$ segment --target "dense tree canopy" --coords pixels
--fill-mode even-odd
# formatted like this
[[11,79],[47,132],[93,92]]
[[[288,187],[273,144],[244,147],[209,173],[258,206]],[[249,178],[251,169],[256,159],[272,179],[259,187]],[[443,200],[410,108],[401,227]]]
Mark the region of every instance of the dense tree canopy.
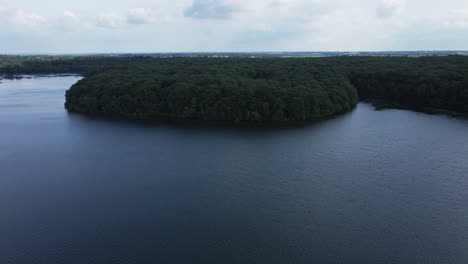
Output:
[[331,115],[350,110],[357,103],[357,93],[348,80],[340,74],[330,70],[319,70],[298,61],[292,62],[279,61],[276,63],[253,65],[248,61],[243,62],[229,63],[214,66],[198,65],[180,65],[176,67],[158,67],[104,72],[84,79],[72,87],[66,94],[66,106],[69,110],[96,115],[114,116],[135,119],[156,119],[217,121],[258,122],[304,121]]
[[352,109],[359,99],[377,99],[407,107],[427,107],[468,113],[468,56],[384,57],[354,57],[348,56],[316,58],[239,58],[177,57],[168,58],[145,56],[95,56],[73,57],[42,57],[0,56],[0,74],[7,75],[22,73],[78,73],[86,76],[66,93],[66,106],[69,110],[87,114],[137,119],[160,119],[247,122],[269,122],[304,121],[332,115]]
[[361,98],[374,98],[379,99],[409,107],[427,107],[450,110],[462,113],[468,113],[468,57],[462,56],[449,56],[447,57],[396,58],[362,58],[354,62],[357,67],[348,66],[348,75],[352,83],[359,91]]

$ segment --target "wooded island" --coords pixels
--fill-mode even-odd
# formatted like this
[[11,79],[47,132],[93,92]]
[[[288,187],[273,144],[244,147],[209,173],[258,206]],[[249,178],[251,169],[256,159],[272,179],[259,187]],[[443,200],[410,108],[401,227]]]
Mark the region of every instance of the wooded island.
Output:
[[0,56],[0,75],[51,73],[79,73],[85,77],[66,92],[65,107],[70,111],[90,115],[145,120],[213,121],[239,123],[261,123],[302,122],[330,116],[351,110],[359,100],[374,100],[409,108],[428,108],[468,114],[468,56],[447,56],[405,57],[355,57],[349,56],[314,58],[241,58],[177,57],[165,58],[146,56],[43,57],[35,58]]

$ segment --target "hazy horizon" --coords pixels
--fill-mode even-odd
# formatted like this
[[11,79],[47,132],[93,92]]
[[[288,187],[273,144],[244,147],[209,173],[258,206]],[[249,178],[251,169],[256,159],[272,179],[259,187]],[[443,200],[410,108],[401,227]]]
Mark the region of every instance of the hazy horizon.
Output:
[[466,50],[376,50],[338,51],[299,51],[301,50],[293,51],[185,51],[163,52],[154,51],[142,52],[98,52],[100,51],[92,52],[66,52],[60,53],[48,52],[26,53],[28,52],[20,53],[0,53],[0,55],[15,56],[57,56],[61,55],[66,56],[73,56],[78,55],[82,56],[93,55],[125,55],[129,54],[134,55],[140,55],[165,54],[169,55],[176,54],[284,54],[304,53],[319,54],[321,53],[326,54],[341,53],[345,54],[354,53],[415,53],[419,52],[432,54],[443,53],[451,54],[460,53],[468,53],[468,49]]

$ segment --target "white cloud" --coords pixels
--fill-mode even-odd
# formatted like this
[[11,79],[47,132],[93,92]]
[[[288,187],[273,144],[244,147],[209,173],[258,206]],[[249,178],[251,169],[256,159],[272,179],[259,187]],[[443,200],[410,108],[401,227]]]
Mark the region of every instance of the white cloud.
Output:
[[99,27],[112,29],[117,28],[123,24],[125,20],[123,17],[115,14],[103,14],[99,16],[99,17],[96,25]]
[[82,21],[80,19],[75,13],[69,10],[65,10],[62,15],[57,21],[57,22],[56,26],[58,30],[65,31],[73,31],[78,30],[84,27],[85,23]]
[[63,13],[63,15],[64,17],[74,21],[78,21],[78,19],[76,15],[76,14],[71,11],[67,10],[66,9]]
[[191,6],[185,9],[183,14],[187,17],[190,17],[196,19],[228,19],[232,17],[235,12],[239,11],[238,7],[233,3],[229,1],[223,0],[193,0]]
[[256,25],[255,24],[255,28],[259,31],[270,31],[272,30],[272,26],[270,24],[260,23]]
[[127,22],[130,24],[147,24],[154,23],[156,20],[152,13],[150,9],[144,8],[134,8],[130,10],[129,11],[127,17]]
[[9,11],[7,10],[8,21],[13,25],[24,29],[37,30],[46,23],[46,19],[43,17],[34,13],[29,13],[20,9],[13,11]]
[[[362,50],[401,49],[419,47],[421,42],[427,47],[463,47],[468,41],[468,1],[462,0],[427,1],[423,0],[219,0],[118,0],[118,5],[112,0],[82,0],[75,2],[49,0],[47,7],[39,1],[20,0],[16,1],[0,0],[0,38],[2,42],[2,50],[14,50],[18,47],[42,49],[46,52],[51,42],[56,39],[57,46],[82,52],[85,46],[94,51],[201,51],[296,50]],[[143,26],[156,23],[160,26]],[[103,28],[116,30],[101,30]],[[454,40],[458,41],[456,46]]]
[[406,5],[406,4],[405,0],[382,0],[377,8],[377,15],[381,18],[389,18],[400,15],[403,11]]
[[458,9],[450,11],[449,15],[442,18],[442,21],[441,25],[445,27],[454,28],[468,28],[468,9]]

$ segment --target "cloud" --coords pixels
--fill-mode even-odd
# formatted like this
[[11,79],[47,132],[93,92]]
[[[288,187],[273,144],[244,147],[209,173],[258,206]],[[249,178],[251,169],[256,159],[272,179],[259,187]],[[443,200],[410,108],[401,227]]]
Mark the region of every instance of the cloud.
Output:
[[454,28],[460,28],[465,29],[463,28],[468,28],[468,9],[456,9],[458,10],[454,10],[450,11],[449,15],[443,18],[442,17],[442,21],[441,25],[445,27]]
[[63,13],[63,17],[64,17],[73,21],[78,21],[78,19],[76,15],[76,14],[71,11],[67,10],[66,9]]
[[193,0],[192,5],[184,10],[184,16],[189,17],[195,19],[228,19],[232,17],[235,12],[239,11],[239,8],[232,3],[226,1],[220,0]]
[[260,23],[255,25],[255,29],[259,31],[272,31],[272,26],[270,24]]
[[156,22],[156,19],[149,8],[133,8],[128,11],[126,15],[121,15],[110,13],[105,14],[101,14],[98,18],[96,25],[98,27],[112,29],[116,29],[122,27],[126,24],[132,25],[149,24]]
[[125,20],[122,16],[117,15],[113,14],[103,14],[99,16],[96,26],[97,25],[98,27],[105,28],[113,29],[117,28],[123,24]]
[[377,18],[373,12],[356,7],[349,7],[336,10],[330,13],[318,16],[308,24],[308,28],[302,32],[306,32],[303,43],[309,44],[309,50],[381,50],[392,48],[394,37],[399,32],[405,29],[406,24],[398,20],[385,20]]
[[385,0],[381,1],[377,8],[377,13],[378,17],[383,18],[391,18],[400,15],[403,11],[405,7],[406,3],[405,0]]
[[[45,6],[38,1],[20,0],[16,1],[0,0],[0,38],[2,42],[1,50],[16,51],[55,51],[59,48],[71,52],[96,51],[139,51],[220,51],[317,50],[365,50],[435,48],[460,48],[468,42],[468,2],[464,0],[429,1],[425,0],[207,0],[118,0],[119,5],[109,5],[111,1],[81,0],[75,4],[57,0],[49,0],[52,7]],[[160,41],[163,35],[166,41]],[[146,26],[156,24],[161,26]]]
[[149,9],[145,8],[134,8],[130,10],[129,11],[127,15],[127,23],[132,24],[147,24],[154,23],[156,20]]
[[43,17],[34,13],[29,13],[24,11],[20,9],[13,11],[12,10],[8,10],[4,11],[10,24],[25,29],[37,30],[46,23],[46,19]]
[[58,30],[65,31],[73,31],[81,29],[84,25],[84,22],[81,21],[75,13],[69,10],[65,10],[62,15],[57,21],[57,24],[55,25]]

